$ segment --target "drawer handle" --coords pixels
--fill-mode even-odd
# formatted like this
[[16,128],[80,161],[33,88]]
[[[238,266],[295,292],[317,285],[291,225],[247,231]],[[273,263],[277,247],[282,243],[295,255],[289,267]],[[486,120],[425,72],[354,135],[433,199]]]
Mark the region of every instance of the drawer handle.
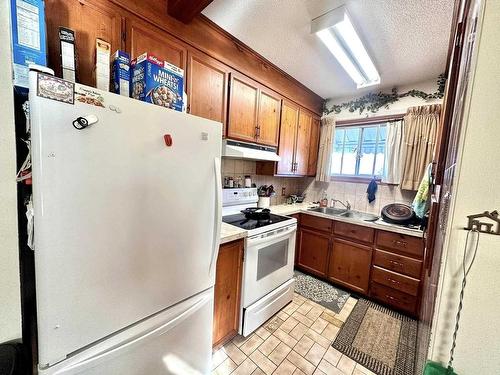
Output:
[[389,263],[395,266],[402,267],[404,266],[403,263],[397,262],[398,261],[389,260]]
[[397,300],[397,299],[391,296],[386,294],[386,296],[385,294],[386,298],[392,301],[400,302]]
[[393,240],[392,243],[396,246],[400,246],[406,248],[408,243],[406,241],[398,240]]
[[390,281],[392,283],[397,285],[401,283],[400,282],[391,278],[389,278],[388,281]]

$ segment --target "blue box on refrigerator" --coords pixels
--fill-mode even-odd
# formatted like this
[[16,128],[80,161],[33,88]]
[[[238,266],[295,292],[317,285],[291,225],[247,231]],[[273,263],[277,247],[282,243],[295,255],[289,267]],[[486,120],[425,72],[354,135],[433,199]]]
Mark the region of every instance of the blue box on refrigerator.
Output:
[[159,59],[145,52],[132,62],[132,97],[137,99],[176,110],[182,112],[183,104],[183,70],[173,65]]
[[11,15],[13,62],[14,80],[14,85],[27,88],[29,84],[28,76],[29,72],[28,64],[35,64],[43,66],[47,66],[46,51],[46,44],[44,0],[10,0],[11,6]]
[[130,78],[131,74],[130,67],[130,57],[125,51],[117,50],[114,54],[112,58],[111,69],[111,88],[112,92],[125,96],[130,97]]

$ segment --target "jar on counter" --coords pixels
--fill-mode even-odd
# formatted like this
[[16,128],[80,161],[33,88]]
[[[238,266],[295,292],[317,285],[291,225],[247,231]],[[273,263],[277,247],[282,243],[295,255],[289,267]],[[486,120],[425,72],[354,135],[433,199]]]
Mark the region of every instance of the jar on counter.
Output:
[[234,181],[232,177],[229,177],[228,180],[228,186],[229,188],[233,188],[234,186]]
[[245,175],[244,186],[246,188],[251,188],[252,184],[251,177],[250,175]]

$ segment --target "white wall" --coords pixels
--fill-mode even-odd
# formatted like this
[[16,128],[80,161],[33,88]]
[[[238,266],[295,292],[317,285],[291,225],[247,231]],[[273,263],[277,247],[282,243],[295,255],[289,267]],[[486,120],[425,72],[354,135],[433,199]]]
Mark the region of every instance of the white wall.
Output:
[[[364,111],[361,115],[359,111],[351,112],[344,109],[338,114],[333,114],[338,122],[340,120],[356,119],[370,117],[398,114],[406,113],[408,107],[435,104],[442,103],[442,99],[438,99],[426,101],[420,98],[405,97],[390,105],[388,109],[384,108],[379,109],[379,112],[373,113]],[[398,92],[401,93],[414,89],[422,90],[427,93],[433,93],[437,91],[437,76],[436,78],[423,82],[398,87]],[[356,97],[332,99],[327,102],[327,107],[330,108],[332,104],[340,104],[352,100],[361,96],[356,96]],[[388,94],[392,89],[384,89],[380,90],[375,87],[373,91],[376,92],[381,91]]]
[[21,337],[20,283],[19,272],[19,260],[17,229],[16,181],[15,183],[16,164],[13,92],[11,81],[12,74],[10,48],[4,48],[10,44],[9,0],[0,0],[0,7],[0,61],[0,101],[1,105],[0,118],[0,257],[0,343]]
[[[479,51],[468,116],[461,160],[458,166],[459,173],[456,177],[456,191],[454,208],[450,215],[449,237],[444,254],[441,281],[438,295],[433,344],[431,348],[431,359],[447,363],[448,359],[461,282],[461,263],[466,233],[463,229],[468,215],[488,210],[500,209],[500,171],[498,167],[500,131],[499,121],[500,115],[500,43],[500,0],[486,0],[483,26],[479,43]],[[500,318],[500,236],[481,234],[477,258],[469,275],[455,354],[454,368],[459,375],[500,374]]]

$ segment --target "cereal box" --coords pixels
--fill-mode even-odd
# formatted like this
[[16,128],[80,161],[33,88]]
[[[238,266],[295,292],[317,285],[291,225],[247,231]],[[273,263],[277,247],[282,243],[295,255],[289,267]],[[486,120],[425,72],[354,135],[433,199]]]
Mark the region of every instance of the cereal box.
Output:
[[144,53],[132,62],[132,96],[133,98],[180,111],[182,111],[183,105],[183,70],[173,65],[161,60],[150,54]]
[[130,97],[130,84],[129,86],[130,78],[130,57],[125,51],[117,50],[114,54],[112,59],[111,68],[111,88],[112,92],[125,96]]

